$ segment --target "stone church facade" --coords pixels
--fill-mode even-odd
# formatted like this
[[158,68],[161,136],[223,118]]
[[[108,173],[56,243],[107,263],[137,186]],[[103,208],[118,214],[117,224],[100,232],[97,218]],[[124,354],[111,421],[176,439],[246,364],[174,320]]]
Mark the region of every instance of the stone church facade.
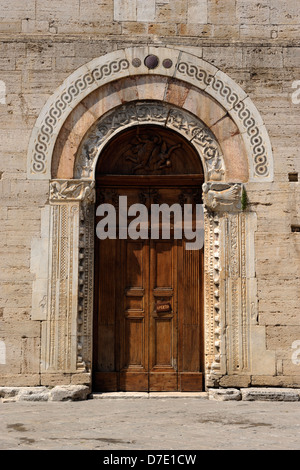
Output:
[[[15,0],[10,3],[0,1],[1,68],[0,73],[1,164],[0,173],[1,208],[0,386],[24,386],[87,385],[93,390],[168,390],[191,391],[217,387],[300,387],[300,192],[299,188],[300,48],[300,9],[297,1],[211,0],[74,0],[46,2],[42,0]],[[153,187],[160,196],[171,186],[179,199],[191,197],[190,189],[197,189],[204,207],[204,247],[199,258],[182,255],[184,268],[179,268],[180,249],[171,244],[168,249],[135,247],[134,262],[146,252],[135,273],[135,283],[129,284],[131,259],[126,248],[128,267],[112,268],[110,255],[104,267],[96,238],[96,209],[106,187],[108,202],[131,185],[153,194]],[[174,174],[144,166],[141,174],[123,164],[118,170],[106,170],[114,155],[107,150],[125,144],[133,150],[131,136],[151,129],[167,142],[158,149],[186,146],[198,162],[193,176],[181,169]],[[167,299],[172,303],[171,311],[160,317],[156,302]],[[151,249],[156,252],[156,282],[151,273]],[[121,293],[119,274],[122,270],[126,279]],[[177,148],[169,163],[183,157]],[[122,302],[126,303],[124,318],[118,317]],[[177,283],[166,285],[169,271]],[[187,308],[189,296],[195,298],[193,305]],[[150,278],[144,272],[150,261]],[[154,143],[152,135],[141,141]],[[110,271],[109,280],[100,273]],[[113,320],[106,313],[111,307]]]

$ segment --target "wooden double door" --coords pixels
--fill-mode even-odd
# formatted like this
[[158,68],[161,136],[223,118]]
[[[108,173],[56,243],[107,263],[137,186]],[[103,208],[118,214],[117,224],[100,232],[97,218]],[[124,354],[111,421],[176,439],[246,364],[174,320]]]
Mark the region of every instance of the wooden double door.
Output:
[[194,201],[198,188],[189,188],[121,187],[119,188],[101,188],[98,192],[98,203],[105,202],[113,203],[118,214],[119,196],[127,196],[128,207],[136,202],[145,204],[149,212],[149,239],[112,239],[100,240],[96,237],[95,250],[95,301],[94,334],[93,391],[202,391],[203,384],[203,250],[187,250],[185,239],[174,239],[172,229],[169,239],[151,239],[150,222],[150,206],[154,203],[166,203],[171,205],[180,201]]

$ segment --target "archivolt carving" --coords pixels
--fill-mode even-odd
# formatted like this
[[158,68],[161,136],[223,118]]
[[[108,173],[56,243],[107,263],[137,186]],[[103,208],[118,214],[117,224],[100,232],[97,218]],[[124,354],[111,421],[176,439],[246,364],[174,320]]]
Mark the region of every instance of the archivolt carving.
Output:
[[65,111],[68,109],[77,96],[96,82],[100,81],[103,78],[117,73],[128,68],[129,64],[128,60],[124,59],[115,60],[94,68],[90,71],[84,73],[69,84],[56,99],[49,108],[35,141],[32,158],[32,169],[34,173],[44,173],[46,169],[47,151],[52,138],[55,133],[55,129]]
[[[28,178],[48,179],[50,175],[52,153],[57,136],[64,122],[70,113],[81,100],[98,87],[104,84],[129,75],[144,75],[154,71],[149,71],[141,59],[149,54],[148,46],[117,51],[95,59],[78,69],[69,77],[65,81],[48,100],[41,112],[32,133],[28,151]],[[175,49],[161,47],[155,49],[158,64],[155,70],[156,74],[162,76],[172,76],[193,85],[197,86],[222,104],[232,117],[241,131],[248,154],[250,169],[250,177],[256,180],[273,180],[273,164],[272,151],[268,135],[259,113],[248,96],[243,92],[241,88],[226,75],[210,64],[195,56]],[[164,67],[166,57],[172,57],[172,68],[170,69]]]
[[243,126],[249,138],[254,160],[254,172],[255,176],[268,176],[270,171],[268,160],[267,151],[268,151],[264,143],[260,127],[256,117],[254,115],[252,104],[245,102],[245,97],[238,94],[234,91],[230,85],[223,80],[216,74],[210,73],[202,67],[184,62],[180,62],[178,65],[178,72],[183,75],[196,79],[207,92],[209,92],[208,87],[212,89],[227,105],[226,109],[230,109],[237,115],[240,122],[240,127]]
[[215,76],[215,71],[212,73],[202,67],[192,64],[185,62],[180,62],[178,65],[178,72],[188,76],[194,78],[200,82],[203,89],[207,86],[212,86],[213,89],[219,93],[222,97],[226,99],[227,103],[232,107],[236,105],[239,101],[239,96],[228,86],[226,86],[224,82],[216,77]]
[[133,125],[150,123],[164,126],[168,128],[176,130],[186,137],[198,150],[202,158],[202,163],[208,180],[219,181],[223,179],[225,171],[222,152],[212,132],[198,119],[190,113],[164,103],[152,102],[140,102],[124,105],[105,116],[96,123],[83,141],[78,153],[75,163],[75,178],[87,178],[92,177],[100,150],[115,133]]

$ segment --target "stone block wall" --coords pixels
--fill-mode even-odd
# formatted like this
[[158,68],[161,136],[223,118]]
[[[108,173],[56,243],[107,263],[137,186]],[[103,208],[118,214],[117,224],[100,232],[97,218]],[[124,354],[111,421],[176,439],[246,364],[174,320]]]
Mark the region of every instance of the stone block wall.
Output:
[[182,38],[193,37],[201,39],[206,38],[213,40],[219,39],[238,40],[266,40],[270,39],[293,40],[299,35],[300,21],[299,7],[296,0],[287,0],[283,2],[279,0],[264,0],[260,2],[255,0],[98,0],[91,2],[87,0],[69,0],[65,2],[54,0],[50,3],[43,0],[16,0],[12,2],[0,1],[1,20],[0,31],[5,34],[49,34],[53,35],[62,34],[80,35],[87,34],[105,36],[139,36],[152,35],[164,37]]
[[[299,140],[300,136],[300,95],[297,91],[300,87],[300,6],[298,0],[262,0],[103,0],[55,0],[48,2],[41,0],[0,0],[0,214],[1,218],[0,235],[1,266],[0,273],[0,386],[17,386],[49,385],[57,382],[57,377],[48,377],[46,385],[41,374],[41,321],[34,321],[33,308],[44,309],[43,305],[36,306],[31,295],[36,273],[32,268],[37,247],[35,240],[43,237],[44,224],[42,217],[49,198],[48,182],[27,180],[27,150],[31,133],[43,105],[55,90],[74,70],[96,57],[124,47],[147,44],[166,45],[194,53],[224,71],[248,93],[261,115],[270,137],[273,149],[275,178],[273,182],[258,186],[253,183],[248,185],[249,210],[257,213],[257,229],[255,233],[255,250],[258,304],[257,323],[265,327],[266,349],[275,352],[275,372],[273,376],[256,375],[246,380],[256,386],[266,385],[300,387],[300,235],[300,185],[291,174],[300,174]],[[60,384],[66,384],[75,379],[64,373],[59,379]],[[237,386],[234,380],[224,381],[224,386]],[[84,374],[76,380],[85,384],[86,378]]]

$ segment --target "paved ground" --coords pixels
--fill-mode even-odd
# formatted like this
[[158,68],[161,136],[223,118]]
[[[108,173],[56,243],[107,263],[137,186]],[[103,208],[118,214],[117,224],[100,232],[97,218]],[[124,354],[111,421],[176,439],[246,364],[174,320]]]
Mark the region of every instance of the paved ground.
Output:
[[0,450],[104,450],[108,451],[121,450],[211,450],[248,449],[269,450],[300,450],[300,402],[219,402],[201,398],[186,397],[188,398],[146,398],[96,399],[78,402],[30,402],[0,403]]

